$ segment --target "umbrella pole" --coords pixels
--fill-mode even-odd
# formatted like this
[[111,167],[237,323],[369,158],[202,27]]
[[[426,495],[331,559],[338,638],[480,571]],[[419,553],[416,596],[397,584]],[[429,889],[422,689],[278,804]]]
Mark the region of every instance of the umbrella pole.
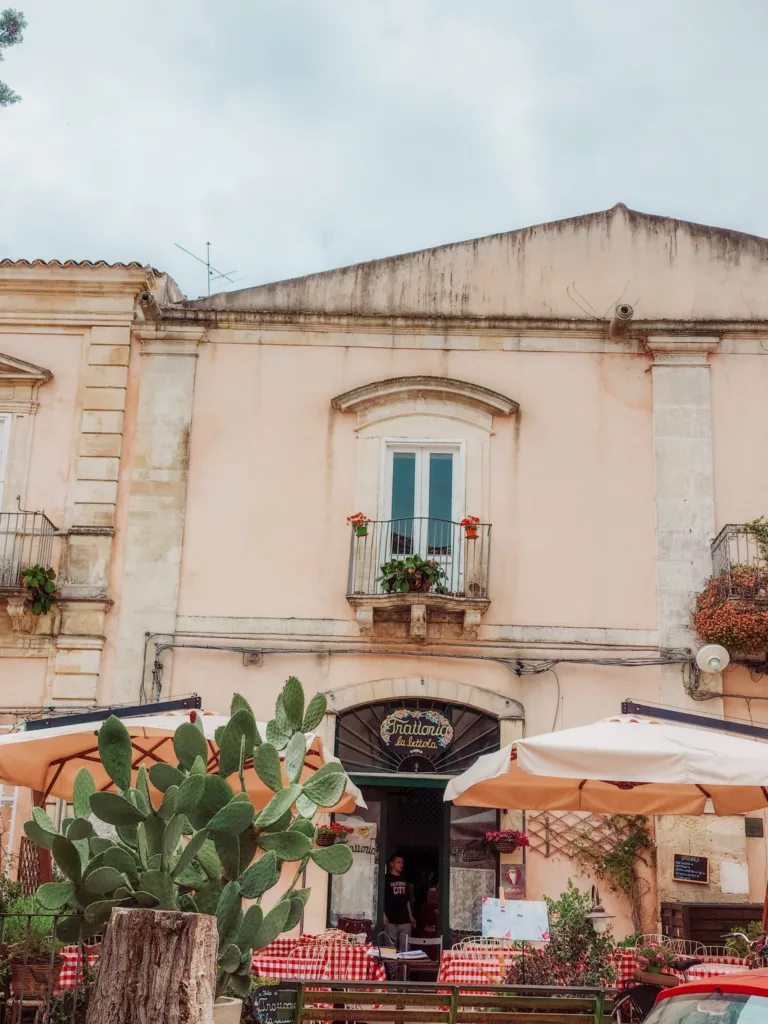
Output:
[[763,933],[768,932],[768,885],[766,891],[764,902],[762,918],[762,927]]
[[[52,855],[50,850],[39,847],[37,848],[38,858],[39,881],[41,884],[53,881],[52,864]],[[46,794],[41,791],[33,791],[33,805],[44,809],[46,798]]]

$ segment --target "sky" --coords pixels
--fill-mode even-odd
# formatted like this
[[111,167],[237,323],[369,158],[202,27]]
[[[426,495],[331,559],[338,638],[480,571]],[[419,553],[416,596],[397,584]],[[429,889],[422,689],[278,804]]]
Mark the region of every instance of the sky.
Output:
[[768,94],[768,3],[761,0],[431,0],[18,0],[12,0],[29,21],[23,44],[6,52],[0,76],[24,101],[0,112],[0,258],[138,260],[170,273],[191,299],[207,292],[206,270],[176,244],[204,257],[210,241],[213,265],[233,278],[213,284],[212,291],[244,287],[611,207],[620,200],[632,208],[768,236],[766,101]]

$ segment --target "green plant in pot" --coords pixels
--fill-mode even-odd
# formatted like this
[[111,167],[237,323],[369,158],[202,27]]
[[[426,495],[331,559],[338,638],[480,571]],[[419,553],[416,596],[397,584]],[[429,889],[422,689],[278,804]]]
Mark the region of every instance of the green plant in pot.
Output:
[[[49,849],[66,881],[46,883],[37,890],[38,901],[50,912],[75,914],[57,925],[57,937],[68,942],[102,933],[114,907],[158,909],[216,916],[218,935],[218,996],[231,989],[243,998],[251,987],[251,955],[300,922],[310,889],[296,887],[310,860],[329,873],[344,873],[353,863],[348,847],[314,848],[312,818],[319,809],[332,807],[340,800],[348,780],[340,763],[331,761],[300,783],[307,747],[305,733],[313,731],[322,719],[327,705],[324,694],[317,694],[306,708],[301,683],[291,676],[278,698],[275,715],[262,737],[248,702],[238,694],[233,699],[230,720],[215,734],[219,752],[218,772],[208,771],[210,752],[199,715],[178,727],[172,741],[178,764],[157,763],[132,774],[133,747],[125,725],[113,716],[98,730],[98,756],[118,792],[98,792],[88,769],[79,770],[74,786],[75,818],[65,819],[60,832],[42,809],[36,808],[24,831],[39,846]],[[273,795],[265,807],[257,812],[246,792],[245,773],[253,771]],[[263,896],[278,883],[284,863],[297,866],[291,882],[268,912],[261,907]],[[115,827],[114,839],[96,836],[90,816]],[[241,791],[236,793],[227,778],[237,776]],[[96,1012],[103,976],[91,1003]],[[244,911],[243,900],[255,901]]]
[[423,559],[420,555],[412,555],[402,559],[393,559],[380,566],[382,575],[375,581],[381,584],[382,590],[386,593],[427,592],[433,587],[439,594],[447,591],[441,580],[446,576],[445,572],[436,561]]
[[57,980],[65,959],[58,954],[64,944],[54,936],[54,918],[46,914],[46,910],[34,896],[21,896],[10,901],[4,909],[2,941],[2,980],[5,985],[11,979],[16,992],[24,992],[25,997],[45,996]]

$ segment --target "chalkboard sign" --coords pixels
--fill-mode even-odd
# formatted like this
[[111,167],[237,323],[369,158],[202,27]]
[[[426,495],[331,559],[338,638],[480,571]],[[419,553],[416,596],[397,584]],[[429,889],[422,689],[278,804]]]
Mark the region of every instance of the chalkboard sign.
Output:
[[260,1024],[277,1024],[278,1018],[278,986],[259,986],[254,988],[250,996],[253,1019]]
[[709,862],[707,857],[681,854],[674,854],[674,860],[673,877],[675,881],[699,884],[709,884]]

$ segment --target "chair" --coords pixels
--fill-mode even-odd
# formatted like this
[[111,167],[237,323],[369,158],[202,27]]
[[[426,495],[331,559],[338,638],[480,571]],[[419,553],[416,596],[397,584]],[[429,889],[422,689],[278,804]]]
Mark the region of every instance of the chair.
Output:
[[671,943],[680,941],[663,934],[655,933],[647,933],[639,936],[635,944],[636,948],[645,945],[656,945],[672,949]]
[[422,950],[429,958],[429,962],[423,961],[405,962],[407,970],[406,979],[411,972],[416,975],[425,974],[429,976],[436,976],[439,971],[443,945],[442,936],[434,937],[422,937],[406,936],[405,950]]
[[738,954],[729,949],[724,945],[709,945],[697,943],[694,955],[700,957],[706,956],[711,957],[733,958],[738,956]]
[[690,956],[694,957],[699,955],[703,947],[698,941],[679,938],[669,938],[666,947],[682,956]]

